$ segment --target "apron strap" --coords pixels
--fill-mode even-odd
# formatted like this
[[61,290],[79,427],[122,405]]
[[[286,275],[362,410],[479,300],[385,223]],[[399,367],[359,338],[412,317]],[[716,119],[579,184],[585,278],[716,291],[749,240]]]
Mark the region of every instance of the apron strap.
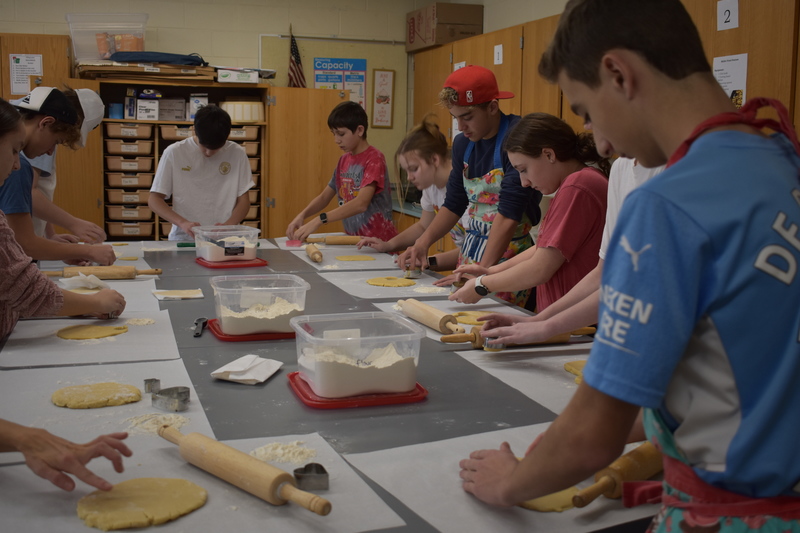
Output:
[[[689,136],[670,157],[667,163],[667,167],[671,166],[685,156],[693,142],[700,136],[708,130],[722,126],[737,124],[745,124],[760,130],[767,128],[783,133],[789,138],[798,154],[800,154],[800,144],[785,107],[780,101],[770,98],[758,97],[747,101],[745,105],[738,111],[722,113],[711,117],[698,125]],[[771,107],[776,110],[779,117],[779,121],[772,119],[757,119],[756,114],[761,107]]]

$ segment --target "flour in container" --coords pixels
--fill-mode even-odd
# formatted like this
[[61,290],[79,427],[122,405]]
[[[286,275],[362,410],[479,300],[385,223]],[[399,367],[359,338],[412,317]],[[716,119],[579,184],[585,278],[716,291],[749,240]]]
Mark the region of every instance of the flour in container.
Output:
[[[197,256],[211,262],[216,262],[234,260],[251,260],[256,258],[256,243],[250,242],[246,237],[233,236],[229,236],[216,241],[226,243],[225,247],[213,243],[208,241],[200,241],[196,243],[196,248]],[[232,255],[226,255],[226,249],[229,253],[241,251]]]
[[299,365],[305,379],[315,394],[325,398],[337,398],[375,393],[394,393],[412,391],[416,384],[417,371],[415,357],[402,357],[392,343],[383,347],[374,349],[365,359],[356,359],[342,351],[327,347],[316,351],[312,348],[305,348],[299,360]]
[[259,303],[251,306],[246,310],[238,312],[224,306],[220,307],[220,321],[222,331],[227,335],[244,335],[271,332],[292,332],[289,321],[292,317],[300,315],[303,310],[298,304],[291,303],[285,299],[276,297],[274,302],[269,305]]

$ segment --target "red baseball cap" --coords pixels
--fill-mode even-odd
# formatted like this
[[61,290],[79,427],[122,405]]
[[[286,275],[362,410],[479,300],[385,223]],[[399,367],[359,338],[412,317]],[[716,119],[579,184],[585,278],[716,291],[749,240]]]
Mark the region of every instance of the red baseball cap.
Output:
[[499,91],[496,79],[492,71],[484,67],[473,65],[468,65],[451,73],[442,87],[454,89],[458,95],[458,100],[453,104],[460,106],[471,106],[489,102],[495,99],[506,99],[515,97],[513,93],[506,91]]

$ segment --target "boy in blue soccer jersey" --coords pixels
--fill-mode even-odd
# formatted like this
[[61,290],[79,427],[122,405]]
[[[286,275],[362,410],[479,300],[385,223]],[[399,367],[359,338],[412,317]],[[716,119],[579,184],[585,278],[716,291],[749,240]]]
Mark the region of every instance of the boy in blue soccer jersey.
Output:
[[[538,66],[542,75],[559,84],[576,112],[619,153],[636,158],[647,168],[667,163],[667,169],[631,193],[623,207],[609,247],[603,272],[597,336],[579,387],[571,403],[519,464],[506,443],[497,450],[479,450],[460,463],[465,490],[494,505],[510,505],[559,490],[589,477],[617,457],[628,440],[644,434],[664,452],[665,477],[662,507],[650,531],[685,531],[700,524],[712,531],[800,531],[800,458],[796,444],[800,438],[800,390],[795,381],[800,372],[800,144],[781,103],[765,99],[751,99],[738,112],[713,77],[695,27],[680,0],[572,0],[567,4],[554,39]],[[768,136],[754,114],[760,106],[773,106],[782,120],[766,124],[778,133]]]

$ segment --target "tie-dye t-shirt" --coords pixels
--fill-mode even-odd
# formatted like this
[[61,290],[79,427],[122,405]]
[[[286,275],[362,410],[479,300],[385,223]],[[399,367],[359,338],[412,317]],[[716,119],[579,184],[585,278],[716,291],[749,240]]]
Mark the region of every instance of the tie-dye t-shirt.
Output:
[[387,166],[384,155],[375,147],[371,146],[359,154],[346,153],[340,159],[328,185],[335,190],[340,206],[356,198],[361,188],[371,184],[375,184],[375,193],[366,211],[342,220],[347,234],[376,237],[386,241],[397,235],[397,231],[392,221],[392,205]]

